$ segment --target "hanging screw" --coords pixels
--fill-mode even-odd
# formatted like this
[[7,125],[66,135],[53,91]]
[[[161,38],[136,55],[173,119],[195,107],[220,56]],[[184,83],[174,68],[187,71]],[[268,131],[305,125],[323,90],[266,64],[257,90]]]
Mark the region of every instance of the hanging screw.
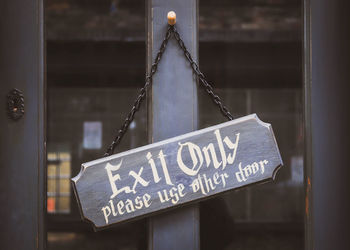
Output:
[[167,18],[168,20],[168,24],[173,26],[174,24],[175,26],[176,20],[176,13],[174,11],[170,11],[169,13],[168,11]]

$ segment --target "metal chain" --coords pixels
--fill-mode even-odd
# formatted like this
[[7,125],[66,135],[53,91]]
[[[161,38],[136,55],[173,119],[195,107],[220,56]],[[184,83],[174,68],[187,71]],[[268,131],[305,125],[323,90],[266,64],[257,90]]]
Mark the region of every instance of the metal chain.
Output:
[[116,146],[118,145],[125,134],[131,122],[133,121],[135,114],[139,109],[142,102],[145,97],[147,88],[152,82],[153,77],[157,70],[159,63],[166,48],[168,42],[172,34],[173,34],[180,47],[183,51],[185,56],[190,63],[194,73],[196,74],[202,85],[213,101],[220,109],[223,115],[229,119],[227,120],[233,120],[233,117],[226,107],[223,103],[220,97],[214,93],[213,88],[208,82],[203,74],[200,70],[198,65],[193,59],[176,29],[175,26],[169,25],[164,39],[157,54],[153,64],[152,64],[150,72],[146,77],[144,86],[141,88],[138,96],[134,102],[132,108],[111,144],[108,148],[104,156],[108,156],[113,154]]
[[233,120],[233,116],[232,115],[228,110],[221,99],[218,95],[214,93],[213,87],[209,84],[204,75],[200,70],[198,65],[193,59],[191,55],[187,49],[184,43],[174,25],[172,28],[174,36],[188,61],[189,61],[194,73],[196,74],[202,85],[213,101],[220,109],[220,110],[224,116],[228,118],[228,120]]
[[131,110],[127,116],[123,124],[119,130],[118,131],[116,136],[104,155],[104,156],[108,156],[114,153],[115,148],[120,142],[127,130],[131,122],[133,121],[135,114],[139,109],[141,104],[145,97],[147,88],[151,84],[153,77],[157,70],[158,66],[159,63],[166,48],[168,42],[171,36],[172,30],[170,26],[169,26],[163,41],[157,54],[153,64],[152,64],[150,72],[146,77],[144,86],[140,89],[138,96],[135,100]]

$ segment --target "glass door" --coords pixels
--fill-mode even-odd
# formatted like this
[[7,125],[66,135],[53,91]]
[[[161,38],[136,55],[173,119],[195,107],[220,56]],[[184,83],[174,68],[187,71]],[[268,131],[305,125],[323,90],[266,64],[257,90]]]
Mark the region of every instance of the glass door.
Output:
[[[303,154],[304,150],[302,88],[301,1],[267,0],[224,1],[200,0],[199,5],[199,49],[200,67],[236,118],[255,112],[261,120],[272,124],[285,166],[279,171],[275,182],[230,192],[200,204],[200,227],[201,249],[257,249],[304,249],[304,191]],[[144,82],[146,56],[145,37],[145,2],[140,0],[49,0],[46,5],[47,83],[47,191],[48,249],[147,249],[147,225],[146,218],[95,233],[90,225],[81,220],[69,179],[80,171],[81,163],[102,157],[130,108],[133,101]],[[117,148],[119,152],[147,144],[147,105],[143,105],[122,142]],[[199,87],[199,127],[203,128],[226,121],[203,90]]]
[[[235,118],[254,113],[264,122],[271,123],[280,149],[284,165],[279,171],[274,182],[254,186],[225,194],[217,198],[201,203],[201,249],[264,249],[275,250],[304,249],[304,192],[303,155],[304,151],[302,85],[302,45],[301,36],[302,32],[301,1],[271,1],[267,0],[225,1],[201,0],[199,4],[199,55],[201,69],[215,86],[215,90],[222,98]],[[226,120],[200,88],[199,119],[201,128],[220,123]]]
[[[49,0],[46,5],[47,83],[47,189],[48,249],[145,249],[147,236],[145,219],[119,226],[107,230],[95,233],[88,223],[82,222],[70,182],[70,178],[79,174],[81,163],[102,157],[117,131],[144,81],[145,69],[145,16],[144,1],[136,0],[121,1],[113,0]],[[116,150],[121,151],[147,144],[146,117],[146,107],[143,106],[122,142]]]

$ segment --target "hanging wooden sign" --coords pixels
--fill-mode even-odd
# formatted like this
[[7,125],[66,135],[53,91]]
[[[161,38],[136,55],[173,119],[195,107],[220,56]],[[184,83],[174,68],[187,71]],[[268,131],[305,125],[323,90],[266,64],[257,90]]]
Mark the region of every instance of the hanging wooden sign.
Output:
[[72,181],[82,218],[92,223],[96,229],[101,229],[117,223],[126,221],[213,196],[229,190],[235,189],[255,183],[259,183],[274,179],[276,172],[282,165],[282,161],[274,135],[270,124],[260,121],[257,116],[254,114],[214,126],[162,141],[83,164],[80,172]]

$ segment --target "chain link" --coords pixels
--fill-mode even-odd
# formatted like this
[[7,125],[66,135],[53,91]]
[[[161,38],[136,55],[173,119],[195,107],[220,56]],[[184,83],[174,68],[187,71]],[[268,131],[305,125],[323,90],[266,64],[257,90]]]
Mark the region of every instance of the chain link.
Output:
[[183,51],[185,56],[189,62],[194,73],[196,74],[202,85],[213,101],[219,108],[222,114],[230,120],[233,120],[233,117],[226,107],[223,103],[220,97],[214,93],[213,87],[209,84],[204,75],[200,70],[198,65],[193,59],[186,47],[178,32],[174,26],[169,25],[166,34],[158,52],[154,61],[151,67],[150,73],[146,77],[144,86],[141,88],[138,96],[135,100],[131,110],[127,116],[122,126],[118,131],[116,136],[104,155],[104,156],[108,156],[114,153],[115,148],[120,142],[127,131],[130,124],[133,120],[136,112],[139,110],[140,106],[146,95],[146,91],[149,86],[152,82],[153,76],[157,71],[158,65],[167,46],[169,40],[173,34],[178,44]]
[[171,36],[172,30],[170,26],[169,26],[167,30],[166,34],[158,52],[154,61],[154,62],[151,67],[150,72],[146,77],[144,86],[141,88],[137,97],[135,100],[131,110],[127,116],[123,124],[119,130],[118,131],[116,136],[104,155],[104,156],[108,156],[114,153],[115,147],[119,144],[126,132],[130,124],[133,120],[136,112],[139,110],[140,106],[146,95],[146,91],[150,84],[151,84],[153,77],[157,70],[158,65],[166,48],[166,47]]
[[178,44],[183,51],[185,56],[189,62],[193,70],[193,71],[197,76],[200,81],[200,82],[213,101],[219,108],[223,115],[229,120],[233,120],[233,116],[232,115],[228,110],[221,99],[218,95],[214,93],[213,87],[209,84],[204,75],[200,70],[198,65],[193,59],[191,55],[187,49],[183,41],[180,36],[180,35],[174,26],[172,26],[174,37],[178,43]]

